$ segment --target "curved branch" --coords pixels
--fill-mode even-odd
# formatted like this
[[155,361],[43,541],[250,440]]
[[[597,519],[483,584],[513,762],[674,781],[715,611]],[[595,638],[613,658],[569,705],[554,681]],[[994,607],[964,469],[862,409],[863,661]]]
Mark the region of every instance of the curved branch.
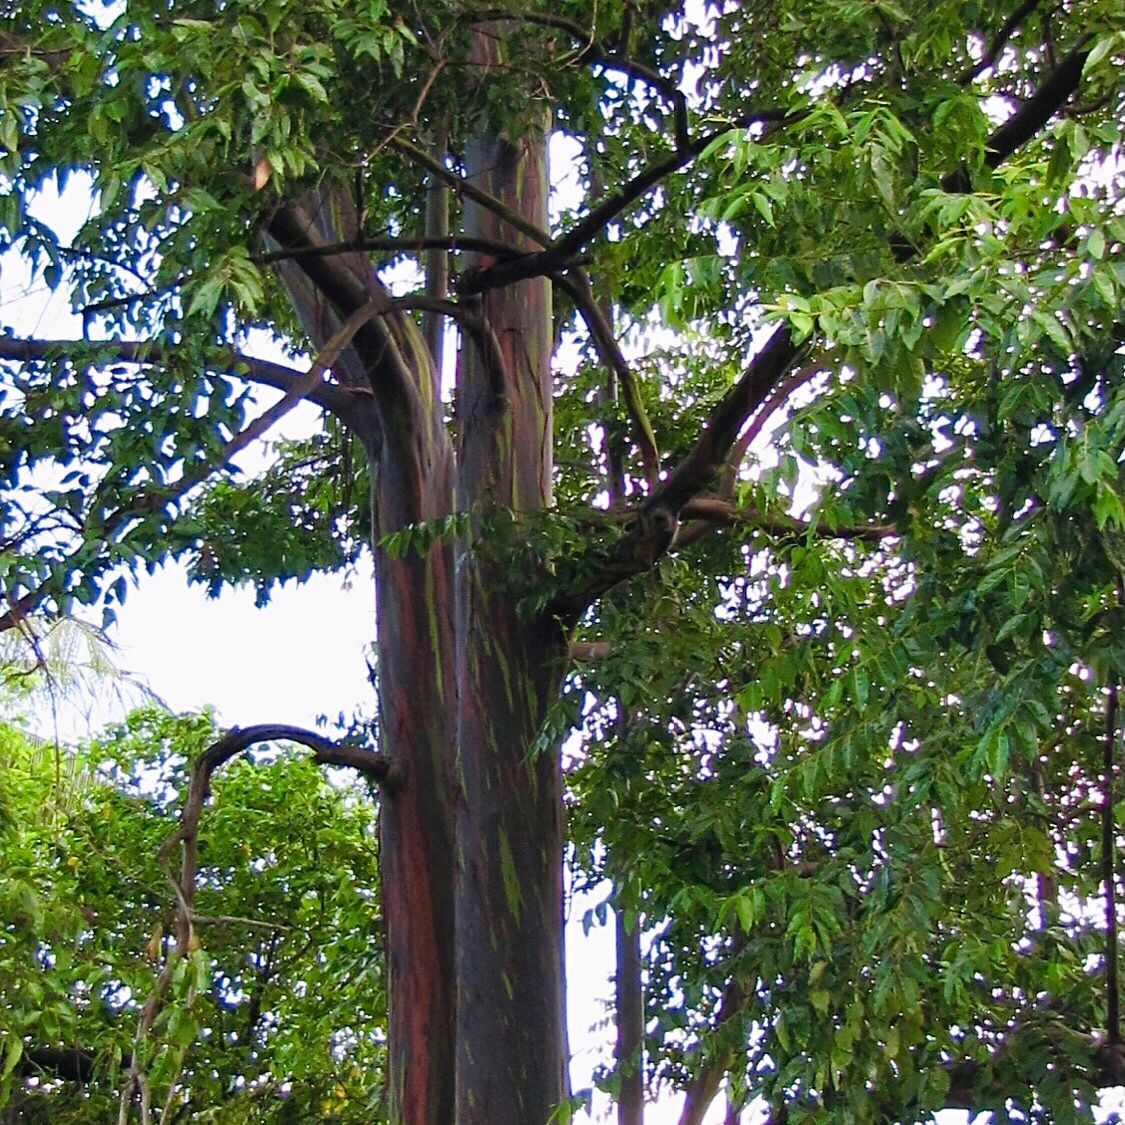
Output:
[[335,365],[358,332],[375,317],[385,315],[390,309],[388,299],[380,292],[366,304],[349,316],[323,347],[307,373],[289,388],[278,402],[267,409],[230,440],[220,451],[217,458],[193,473],[186,473],[174,490],[174,498],[180,496],[261,436],[324,382],[321,376]]
[[391,302],[396,309],[425,311],[448,317],[459,323],[478,349],[487,369],[496,404],[503,402],[507,395],[508,373],[502,349],[494,331],[483,317],[475,314],[463,305],[450,300],[421,295],[396,298]]
[[720,484],[719,493],[724,499],[730,499],[743,461],[751,445],[777,410],[785,405],[792,393],[824,371],[827,365],[821,360],[804,366],[796,371],[771,391],[731,450]]
[[552,278],[572,299],[586,324],[596,348],[603,361],[618,379],[633,426],[634,436],[650,488],[655,488],[659,473],[659,454],[654,433],[633,372],[615,338],[610,324],[595,298],[584,272],[576,270],[574,276],[553,273]]
[[[342,355],[342,371],[349,386],[366,386],[376,393],[375,409],[394,417],[394,438],[407,438],[409,433],[433,433],[433,420],[427,405],[433,401],[432,386],[423,388],[422,382],[433,383],[432,365],[422,366],[428,355],[418,327],[408,318],[382,316],[370,318],[355,335],[353,347]],[[278,263],[282,278],[309,337],[321,346],[340,323],[373,301],[382,301],[385,310],[391,310],[390,294],[374,275],[370,261],[358,251],[350,254],[327,256],[312,253]],[[340,241],[340,235],[356,233],[358,218],[351,198],[340,185],[333,185],[302,201],[292,201],[277,209],[263,231],[280,249],[317,248]]]
[[665,481],[654,497],[677,511],[711,482],[725,462],[746,420],[773,392],[777,384],[807,349],[806,345],[795,343],[788,327],[782,324],[774,331],[740,378],[715,407],[694,446]]

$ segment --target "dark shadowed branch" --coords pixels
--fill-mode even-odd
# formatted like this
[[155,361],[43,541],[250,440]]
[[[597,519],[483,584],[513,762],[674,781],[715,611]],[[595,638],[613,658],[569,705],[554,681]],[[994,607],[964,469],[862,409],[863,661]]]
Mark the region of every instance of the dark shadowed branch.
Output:
[[1040,4],[1042,0],[1026,0],[1009,16],[978,62],[961,73],[958,79],[959,84],[968,85],[996,63],[1002,50],[1027,18]]
[[[358,416],[356,412],[364,409],[363,394],[324,381],[314,382],[308,379],[309,373],[231,350],[208,365],[210,369],[228,373],[242,379],[288,393],[301,382],[309,385],[302,397],[332,413],[346,424],[354,424]],[[124,363],[155,366],[171,361],[176,347],[156,341],[92,341],[49,339],[26,339],[0,336],[0,359],[26,363],[42,362],[61,357],[76,349],[96,355],[98,363]]]

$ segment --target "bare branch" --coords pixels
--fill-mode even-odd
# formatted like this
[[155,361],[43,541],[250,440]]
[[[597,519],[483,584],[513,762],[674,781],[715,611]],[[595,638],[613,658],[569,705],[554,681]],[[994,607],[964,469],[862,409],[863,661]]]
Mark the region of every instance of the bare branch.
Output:
[[686,146],[647,166],[618,190],[597,204],[588,215],[553,243],[543,243],[545,250],[501,262],[462,275],[459,286],[462,293],[475,293],[538,276],[562,273],[587,243],[599,234],[619,215],[661,181],[684,168],[715,140],[730,131],[763,122],[770,132],[803,116],[778,110],[754,113],[695,139]]
[[743,462],[750,446],[776,411],[786,404],[793,392],[824,371],[826,364],[822,360],[806,365],[796,371],[770,393],[760,408],[752,417],[750,422],[732,449],[719,488],[719,495],[726,499],[731,498]]
[[394,305],[384,294],[379,293],[349,317],[327,342],[306,374],[290,387],[279,401],[267,409],[226,444],[215,459],[195,473],[186,473],[175,489],[175,495],[181,495],[260,437],[324,382],[323,374],[334,366],[359,330],[374,317],[385,315]]
[[[138,1059],[146,1054],[141,1048],[150,1035],[173,978],[178,961],[198,948],[193,907],[198,867],[197,854],[199,824],[214,772],[235,756],[265,742],[292,742],[312,750],[316,763],[348,766],[392,790],[399,780],[398,768],[384,757],[362,747],[339,744],[306,729],[283,724],[264,724],[243,728],[234,728],[206,749],[192,764],[187,794],[179,825],[165,840],[155,857],[172,888],[176,903],[175,943],[140,1013],[129,1070],[120,1095],[120,1122],[128,1119],[128,1108],[136,1091],[141,1095],[142,1122],[147,1119],[148,1083]],[[182,844],[181,872],[176,877],[168,866],[173,851]]]
[[675,541],[680,510],[708,486],[724,464],[747,418],[770,394],[778,382],[801,356],[807,346],[795,344],[787,326],[779,326],[752,360],[746,372],[715,407],[691,451],[651,495],[635,517],[628,533],[598,567],[575,588],[558,592],[549,609],[563,621],[574,621],[588,605],[620,582],[650,569]]
[[772,393],[777,384],[806,350],[805,345],[795,344],[787,325],[777,327],[751,362],[744,374],[716,406],[692,449],[668,477],[653,498],[677,511],[711,482],[725,462],[746,420]]
[[420,236],[382,237],[364,237],[347,241],[294,247],[257,254],[250,259],[257,264],[265,264],[311,256],[331,256],[359,251],[396,254],[434,250],[475,252],[493,255],[500,258],[520,256],[525,252],[515,245],[490,239],[453,234],[441,236],[428,234]]
[[[286,268],[297,273],[286,282],[311,339],[324,341],[334,327],[324,316],[331,310],[341,322],[381,295],[389,308],[390,295],[375,277],[368,260],[358,253],[336,256],[309,254],[281,264],[284,281]],[[416,372],[406,356],[414,357],[416,327],[411,322],[401,323],[398,317],[371,317],[355,335],[352,353],[360,362],[351,366],[352,373],[346,381],[351,385],[368,385],[389,401],[375,404],[381,408],[399,405],[398,420],[418,418],[421,408]],[[282,250],[319,247],[339,241],[339,225],[350,226],[358,222],[351,201],[338,187],[312,197],[313,211],[303,202],[292,201],[279,208],[270,219],[265,232]],[[335,233],[336,238],[325,237],[321,229],[326,227]],[[300,290],[302,278],[312,292]]]

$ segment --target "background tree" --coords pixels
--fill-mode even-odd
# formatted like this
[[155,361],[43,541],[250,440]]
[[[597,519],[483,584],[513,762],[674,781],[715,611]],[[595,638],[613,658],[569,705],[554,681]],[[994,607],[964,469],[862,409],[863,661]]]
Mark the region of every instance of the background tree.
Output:
[[[152,1037],[146,1067],[152,1087],[167,1098],[161,1119],[227,1121],[369,1120],[381,1109],[381,1090],[370,1079],[384,1067],[384,975],[379,951],[369,943],[370,901],[378,886],[371,806],[360,795],[330,784],[293,755],[257,755],[257,761],[233,763],[215,783],[216,804],[201,851],[196,923],[207,948],[182,960]],[[152,709],[135,713],[100,739],[66,754],[70,784],[59,790],[53,752],[7,727],[2,782],[15,807],[4,842],[5,870],[0,888],[6,925],[0,943],[5,1048],[0,1118],[6,1122],[103,1122],[116,1119],[119,1084],[131,1066],[137,1010],[152,990],[152,971],[171,954],[175,910],[156,852],[178,819],[178,800],[189,762],[218,737],[211,715],[176,717]]]
[[[1022,1102],[1058,1116],[1121,1071],[1110,924],[1102,1038],[1087,978],[1034,976],[1084,955],[1085,915],[1057,893],[1058,863],[1088,896],[1090,869],[1061,852],[1101,771],[1100,874],[1112,921],[1116,656],[1062,611],[1112,612],[1107,544],[1124,518],[1115,407],[1122,231],[1115,180],[1121,109],[1121,11],[1107,0],[1047,6],[937,3],[920,12],[855,0],[709,9],[574,4],[562,14],[453,4],[394,8],[373,4],[178,4],[117,15],[10,5],[2,38],[3,225],[49,285],[66,288],[84,319],[82,341],[4,338],[8,615],[124,597],[123,570],[179,556],[205,581],[274,581],[352,559],[367,532],[374,543],[378,634],[381,878],[389,1005],[388,1114],[398,1122],[544,1121],[566,1101],[561,952],[564,707],[551,715],[576,631],[612,654],[590,676],[615,723],[574,781],[581,841],[605,843],[624,910],[645,915],[656,1033],[649,1064],[690,1091],[684,1120],[697,1120],[722,1080],[766,1094],[782,1115],[924,1116],[938,1104]],[[325,429],[246,484],[229,461],[301,398],[324,409]],[[804,423],[789,428],[778,473],[747,474],[746,451],[772,411],[819,377]],[[73,237],[33,207],[36,186],[78,173],[94,194],[93,215]],[[248,355],[252,329],[266,326],[314,349],[308,373]],[[551,133],[567,138],[574,183],[551,201],[545,161]],[[825,481],[811,521],[790,510],[799,457]],[[623,656],[659,624],[660,660]],[[370,520],[351,512],[363,463],[371,486]],[[456,371],[447,371],[438,317],[459,336]],[[581,361],[551,368],[557,340],[579,344]],[[391,284],[390,268],[412,260],[417,283]],[[250,420],[262,385],[284,397]],[[1088,1030],[1049,1017],[1061,1001]],[[1026,907],[1025,883],[1039,875],[1042,901]]]

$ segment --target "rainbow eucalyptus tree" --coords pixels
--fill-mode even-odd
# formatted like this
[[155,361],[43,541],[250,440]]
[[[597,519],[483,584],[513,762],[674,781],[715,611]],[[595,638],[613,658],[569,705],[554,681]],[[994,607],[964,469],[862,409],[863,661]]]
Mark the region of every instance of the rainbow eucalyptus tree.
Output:
[[[271,583],[349,564],[367,544],[375,554],[381,897],[370,923],[389,970],[387,1102],[396,1123],[545,1122],[568,1105],[563,950],[564,787],[555,704],[575,657],[601,657],[622,744],[649,728],[693,730],[707,706],[685,706],[706,676],[669,682],[614,657],[613,621],[676,621],[661,577],[703,566],[711,621],[765,625],[771,610],[743,597],[754,576],[785,589],[796,544],[820,561],[801,610],[768,623],[772,651],[818,658],[824,697],[763,665],[732,677],[709,663],[716,728],[738,715],[797,732],[846,731],[877,701],[893,722],[847,752],[882,762],[913,717],[902,691],[978,651],[932,635],[903,662],[853,664],[846,637],[880,641],[904,601],[921,614],[929,566],[968,567],[998,505],[988,403],[1048,379],[1020,440],[1051,451],[1073,436],[1055,404],[1089,342],[1112,340],[1122,286],[1114,161],[1121,117],[1122,15],[1117,1],[899,4],[850,0],[712,5],[568,4],[548,9],[448,3],[172,2],[116,8],[9,3],[0,30],[0,212],[5,272],[66,295],[74,328],[44,338],[13,319],[3,337],[4,626],[18,627],[37,611],[119,603],[136,568],[181,558],[202,583]],[[746,822],[705,860],[734,880],[719,898],[671,890],[685,874],[643,861],[597,796],[630,772],[611,759],[602,781],[577,787],[604,822],[577,821],[646,926],[670,925],[647,974],[696,1011],[647,1047],[688,1094],[684,1121],[698,1121],[725,1078],[736,1100],[764,1088],[779,1112],[922,1117],[940,1103],[995,1098],[992,1039],[964,1042],[949,1011],[894,1033],[890,993],[904,1012],[943,959],[928,946],[942,919],[887,890],[887,918],[905,910],[919,959],[893,988],[832,958],[846,899],[878,891],[895,845],[869,809],[845,839],[786,794],[831,783],[830,765],[768,772],[772,815],[793,815],[749,872],[728,857]],[[791,438],[822,467],[819,516],[794,515],[782,475],[747,476],[748,449],[801,388],[816,420]],[[248,478],[231,461],[299,401],[320,408],[322,426]],[[1077,469],[1101,528],[1123,523],[1112,442]],[[642,768],[633,785],[651,827],[707,815]],[[1081,1038],[1085,1083],[1113,1080],[1120,1068],[1114,1028],[1104,1042]],[[893,571],[875,593],[826,604],[869,566]],[[636,1003],[619,1049],[623,1081],[641,1065]],[[637,990],[636,925],[623,927],[623,991]],[[267,333],[312,356],[311,366],[265,357]],[[983,760],[1003,775],[1008,735],[989,726]],[[821,1021],[778,1015],[788,989],[799,989]],[[790,890],[778,917],[754,896],[784,877]],[[1056,1079],[1036,1096],[1073,1106],[1071,1077]],[[873,1055],[847,1073],[868,1019]],[[946,418],[932,403],[952,387],[963,404]],[[845,632],[815,649],[838,612]],[[786,955],[755,944],[784,933]]]

